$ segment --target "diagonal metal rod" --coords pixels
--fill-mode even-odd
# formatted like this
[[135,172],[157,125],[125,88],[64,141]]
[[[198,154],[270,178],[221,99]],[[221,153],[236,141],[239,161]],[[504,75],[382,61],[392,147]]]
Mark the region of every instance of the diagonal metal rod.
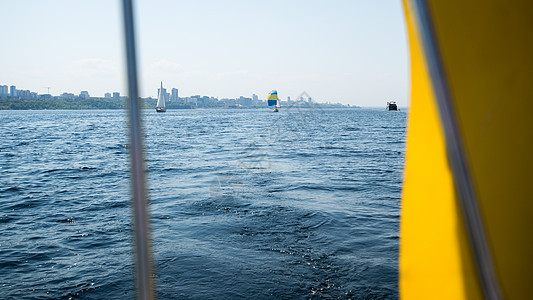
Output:
[[478,203],[480,200],[476,193],[467,155],[459,127],[455,108],[440,51],[435,31],[434,24],[427,0],[412,0],[425,54],[427,58],[428,67],[444,130],[448,157],[452,171],[455,185],[467,230],[478,273],[479,278],[485,299],[503,299],[494,265],[485,228]]
[[138,95],[137,72],[134,33],[133,8],[132,0],[123,0],[123,7],[125,44],[127,63],[127,70],[129,98],[128,107],[129,131],[130,145],[131,183],[133,207],[134,249],[134,255],[136,290],[137,299],[155,299],[155,285],[152,246],[151,248],[150,216],[148,208],[148,197],[145,183],[142,126],[140,112],[140,104]]

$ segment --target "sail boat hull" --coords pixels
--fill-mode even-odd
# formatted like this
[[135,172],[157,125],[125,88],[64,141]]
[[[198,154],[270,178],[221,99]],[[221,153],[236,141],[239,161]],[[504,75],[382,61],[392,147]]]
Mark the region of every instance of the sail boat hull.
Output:
[[156,110],[157,113],[162,113],[166,112],[166,108],[164,107],[157,107]]

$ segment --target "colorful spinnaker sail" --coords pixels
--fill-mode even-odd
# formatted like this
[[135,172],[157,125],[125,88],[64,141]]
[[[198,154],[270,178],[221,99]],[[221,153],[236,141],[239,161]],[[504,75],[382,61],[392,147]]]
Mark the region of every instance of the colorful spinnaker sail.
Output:
[[278,97],[277,92],[276,90],[272,90],[268,95],[268,99],[267,97],[268,102],[268,106],[276,106],[278,102]]

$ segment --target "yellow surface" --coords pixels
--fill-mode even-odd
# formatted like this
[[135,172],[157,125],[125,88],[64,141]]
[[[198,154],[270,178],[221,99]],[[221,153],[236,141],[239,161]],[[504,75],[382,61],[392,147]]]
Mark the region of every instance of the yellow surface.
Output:
[[[481,215],[501,292],[505,299],[530,299],[531,288],[529,283],[533,277],[533,243],[530,238],[533,227],[533,197],[531,180],[533,172],[533,117],[530,117],[533,98],[533,39],[531,33],[533,26],[533,1],[442,1],[428,0],[430,16],[454,107],[468,168],[471,173]],[[405,0],[404,5],[408,28],[411,57],[412,86],[402,210],[400,250],[400,293],[402,298],[437,299],[477,299],[482,297],[472,255],[454,189],[452,174],[447,159],[442,127],[428,74],[417,27],[409,1]]]
[[417,31],[413,13],[409,4],[404,0],[404,6],[408,28],[410,53],[411,53],[411,101],[407,137],[408,135],[402,205],[400,251],[400,296],[406,299],[482,299],[475,274],[474,267],[455,195],[451,172],[447,159],[443,131],[428,74]]
[[278,100],[278,98],[277,94],[268,94],[267,100]]
[[532,240],[533,222],[533,120],[531,116],[533,99],[533,16],[533,1],[429,1],[437,39],[457,114],[471,172],[474,180],[480,208],[502,293],[505,299],[531,299],[533,272],[533,244]]

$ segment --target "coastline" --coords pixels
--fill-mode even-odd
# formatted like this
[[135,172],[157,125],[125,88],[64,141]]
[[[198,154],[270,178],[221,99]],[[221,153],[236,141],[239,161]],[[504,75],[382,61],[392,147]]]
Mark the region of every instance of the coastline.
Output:
[[[46,99],[27,99],[5,98],[0,98],[0,110],[118,110],[127,108],[125,100],[119,100],[99,98],[77,99],[54,98]],[[271,109],[270,107],[264,106],[197,106],[185,103],[169,103],[166,108],[170,110],[207,109],[229,109],[233,110],[252,109]],[[356,106],[349,107],[322,103],[314,103],[310,105],[306,103],[304,105],[298,104],[283,106],[281,108],[288,109],[359,109],[362,107]],[[155,103],[142,100],[142,109],[155,109]]]

